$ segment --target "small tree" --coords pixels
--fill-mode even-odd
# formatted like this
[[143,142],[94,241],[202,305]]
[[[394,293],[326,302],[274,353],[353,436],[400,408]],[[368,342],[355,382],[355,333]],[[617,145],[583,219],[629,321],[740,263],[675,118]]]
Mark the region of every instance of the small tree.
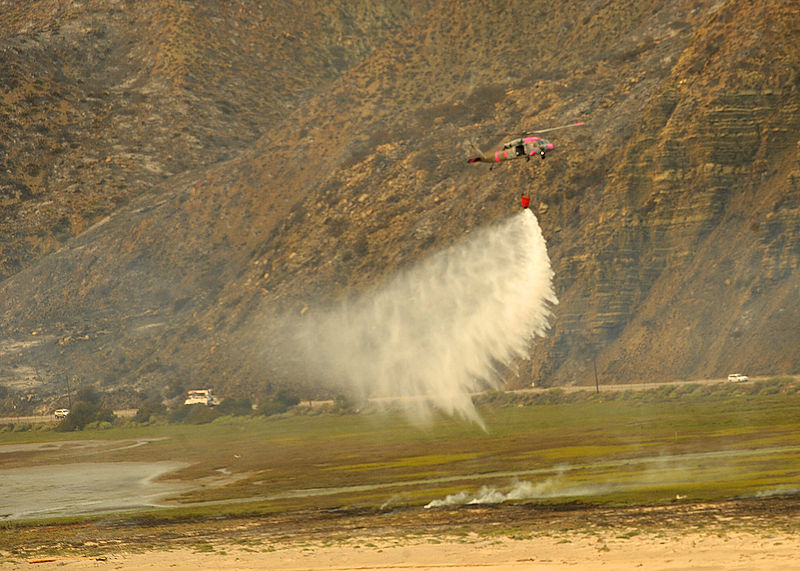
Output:
[[100,405],[102,401],[102,395],[93,385],[84,385],[79,388],[76,393],[76,400],[78,403],[82,402],[96,405]]
[[112,411],[101,407],[100,405],[89,402],[77,402],[69,413],[59,424],[57,428],[60,431],[70,431],[81,430],[87,425],[94,422],[107,422],[112,423],[117,419]]
[[133,418],[133,422],[143,423],[151,421],[156,416],[166,416],[166,408],[160,400],[156,399],[151,399],[142,404]]
[[300,400],[297,396],[291,394],[283,388],[275,394],[275,396],[262,402],[259,407],[259,412],[265,416],[269,416],[282,413],[299,404]]
[[276,393],[275,400],[286,405],[288,407],[290,407],[298,405],[300,401],[299,397],[290,393],[285,389],[281,389]]
[[341,414],[350,413],[355,410],[355,402],[351,398],[346,395],[342,394],[338,394],[334,400],[334,407],[337,412]]

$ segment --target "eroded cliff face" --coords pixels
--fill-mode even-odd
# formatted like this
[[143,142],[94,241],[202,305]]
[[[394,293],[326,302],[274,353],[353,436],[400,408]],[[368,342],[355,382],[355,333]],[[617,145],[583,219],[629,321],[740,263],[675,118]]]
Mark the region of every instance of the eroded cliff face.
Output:
[[[594,353],[602,378],[651,379],[723,375],[726,370],[795,371],[800,363],[789,332],[800,316],[794,302],[798,293],[798,227],[796,222],[798,141],[800,126],[798,83],[798,34],[795,7],[783,2],[756,7],[742,3],[727,3],[698,28],[666,80],[655,93],[615,169],[609,173],[595,216],[588,218],[580,244],[591,244],[589,259],[567,260],[574,283],[564,292],[551,349],[559,351],[564,360],[558,365],[537,350],[536,357],[559,368],[538,370],[542,376],[593,378]],[[768,350],[757,339],[771,337]]]
[[[573,2],[556,11],[542,4],[488,8],[483,2],[422,2],[308,7],[276,13],[275,7],[243,2],[224,9],[210,2],[189,13],[168,2],[119,3],[113,12],[81,10],[73,18],[103,30],[120,77],[94,102],[76,79],[58,83],[67,95],[45,100],[44,108],[65,108],[62,131],[78,142],[49,154],[47,140],[62,115],[40,117],[44,139],[23,127],[35,113],[17,88],[4,94],[13,136],[25,143],[4,156],[15,178],[5,177],[3,241],[7,279],[0,284],[4,346],[2,379],[51,381],[61,375],[157,390],[169,383],[188,382],[251,393],[272,385],[314,380],[290,378],[270,361],[270,348],[279,346],[269,325],[276,312],[295,315],[367,289],[428,254],[448,247],[473,229],[514,213],[520,191],[531,192],[550,252],[559,299],[550,336],[531,345],[531,361],[512,366],[511,383],[592,383],[595,359],[602,382],[719,375],[735,368],[759,375],[800,369],[797,297],[800,250],[798,63],[798,8],[791,2],[631,2]],[[466,164],[465,139],[491,148],[523,130],[560,124],[585,119],[590,125],[552,137],[558,148],[546,161],[515,162],[494,170]],[[83,44],[74,36],[18,27],[0,38],[32,70],[37,52]],[[38,177],[18,174],[35,161],[41,162]],[[86,182],[79,192],[66,192],[72,179]],[[45,66],[47,81],[57,82],[57,71]],[[106,109],[80,115],[79,105]]]

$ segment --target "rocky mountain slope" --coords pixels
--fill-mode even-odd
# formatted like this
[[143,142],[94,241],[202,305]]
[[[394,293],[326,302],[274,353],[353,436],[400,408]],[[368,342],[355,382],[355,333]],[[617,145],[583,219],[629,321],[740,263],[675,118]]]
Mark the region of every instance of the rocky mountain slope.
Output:
[[[592,1],[562,5],[438,1],[376,3],[202,2],[198,6],[166,1],[64,4],[44,1],[2,4],[1,50],[0,133],[0,234],[0,379],[4,384],[58,386],[63,378],[159,391],[169,386],[210,385],[233,394],[314,380],[290,378],[268,358],[277,334],[269,324],[277,312],[297,314],[369,287],[425,255],[449,246],[472,229],[513,213],[521,190],[531,191],[554,265],[558,304],[550,337],[531,345],[531,360],[509,371],[511,384],[592,383],[595,362],[602,383],[722,375],[734,369],[762,375],[800,370],[800,145],[800,18],[795,1]],[[557,134],[557,149],[547,161],[509,164],[494,170],[465,164],[467,138],[489,149],[520,131],[584,119],[588,127]]]

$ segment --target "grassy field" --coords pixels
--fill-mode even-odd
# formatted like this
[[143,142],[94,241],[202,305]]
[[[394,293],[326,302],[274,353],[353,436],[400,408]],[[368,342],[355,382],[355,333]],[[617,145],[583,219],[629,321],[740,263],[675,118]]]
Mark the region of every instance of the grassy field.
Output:
[[[171,500],[175,507],[157,512],[164,518],[193,516],[276,512],[306,508],[422,506],[433,500],[469,501],[495,491],[510,502],[580,502],[610,505],[659,504],[682,499],[693,501],[797,492],[800,488],[800,384],[788,378],[747,384],[689,385],[615,393],[565,393],[555,390],[523,395],[499,393],[483,395],[477,404],[488,431],[463,421],[439,416],[427,425],[415,425],[399,412],[364,411],[359,414],[291,414],[278,417],[226,417],[204,425],[127,425],[100,431],[0,433],[0,445],[63,440],[148,441],[136,447],[109,445],[93,452],[90,462],[153,462],[165,460],[185,462],[187,466],[169,478],[195,482],[197,487]],[[88,461],[81,453],[67,447],[3,455],[3,468]]]

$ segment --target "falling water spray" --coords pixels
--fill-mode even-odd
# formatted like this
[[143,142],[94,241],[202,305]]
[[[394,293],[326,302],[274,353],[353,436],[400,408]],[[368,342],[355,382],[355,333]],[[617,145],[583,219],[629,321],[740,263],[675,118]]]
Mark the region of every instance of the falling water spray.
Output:
[[465,240],[420,262],[355,300],[344,302],[330,311],[307,312],[298,328],[297,343],[314,375],[334,385],[347,387],[363,398],[400,402],[415,419],[426,420],[434,407],[484,426],[472,403],[470,393],[498,385],[497,367],[527,356],[532,337],[546,334],[552,305],[558,303],[552,287],[552,272],[542,232],[534,214],[526,209],[500,223],[474,232]]

